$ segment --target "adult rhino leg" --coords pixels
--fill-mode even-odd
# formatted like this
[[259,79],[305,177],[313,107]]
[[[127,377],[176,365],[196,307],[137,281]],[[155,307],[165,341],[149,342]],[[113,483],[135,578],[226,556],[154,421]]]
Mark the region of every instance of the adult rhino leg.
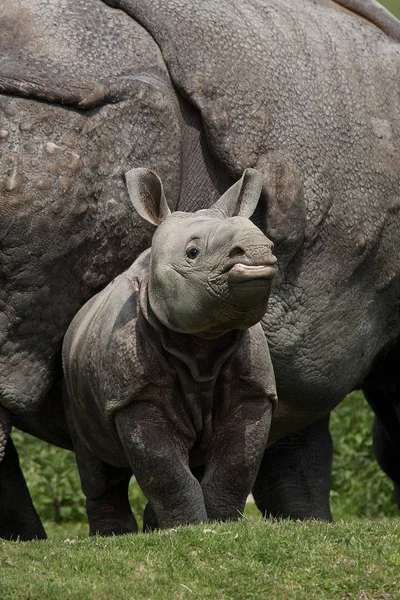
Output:
[[155,513],[150,503],[148,502],[145,507],[143,517],[143,532],[147,533],[155,530],[159,528],[158,521]]
[[400,377],[399,373],[400,351],[400,341],[397,341],[388,348],[383,351],[377,359],[363,387],[364,394],[375,414],[373,430],[373,445],[376,458],[381,468],[393,480],[396,500],[400,509]]
[[393,443],[393,441],[389,438],[385,427],[378,418],[375,416],[373,427],[373,444],[375,456],[379,465],[386,474],[394,482],[394,491],[396,500],[400,509],[400,444]]
[[46,534],[39,517],[34,507],[20,466],[17,452],[10,436],[11,422],[8,413],[4,408],[0,407],[0,537],[9,540],[17,540],[26,541],[34,539],[46,539]]
[[308,428],[278,441],[265,451],[256,481],[253,489],[253,493],[257,507],[267,517],[272,517],[298,519],[321,519],[332,521],[332,516],[330,508],[330,492],[333,446],[329,428],[329,416],[318,421]]

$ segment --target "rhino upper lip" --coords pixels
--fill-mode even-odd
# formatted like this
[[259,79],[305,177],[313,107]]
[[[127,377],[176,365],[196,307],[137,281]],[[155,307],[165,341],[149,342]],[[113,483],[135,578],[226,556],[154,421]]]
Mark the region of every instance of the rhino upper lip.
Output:
[[257,264],[251,263],[247,257],[242,256],[240,257],[233,257],[228,263],[226,270],[228,273],[228,278],[229,282],[234,282],[247,281],[257,279],[271,279],[275,273],[276,269],[275,265],[277,261],[276,257],[272,256],[267,260]]
[[274,255],[270,255],[269,259],[262,259],[258,262],[252,261],[246,256],[241,255],[239,256],[234,256],[229,259],[224,270],[224,272],[230,271],[233,267],[239,264],[245,267],[258,267],[271,266],[276,265],[277,259]]
[[232,283],[260,279],[271,279],[274,275],[276,271],[275,264],[272,263],[260,265],[250,265],[243,263],[236,263],[228,270],[228,281]]

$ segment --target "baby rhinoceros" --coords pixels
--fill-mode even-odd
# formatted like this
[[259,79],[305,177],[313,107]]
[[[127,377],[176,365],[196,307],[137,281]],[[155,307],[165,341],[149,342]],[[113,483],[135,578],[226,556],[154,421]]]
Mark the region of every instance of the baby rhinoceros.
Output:
[[147,168],[129,170],[126,177],[130,199],[140,215],[157,226],[151,245],[132,265],[85,305],[74,318],[66,335],[63,350],[66,391],[65,405],[87,506],[91,534],[109,535],[138,531],[128,502],[127,487],[132,471],[149,502],[146,520],[153,525],[167,527],[216,519],[226,520],[239,518],[255,479],[268,436],[272,412],[276,399],[275,382],[266,339],[259,322],[266,310],[276,260],[272,253],[272,244],[250,220],[261,194],[261,174],[253,169],[245,170],[242,177],[209,209],[194,213],[170,212],[159,177]]

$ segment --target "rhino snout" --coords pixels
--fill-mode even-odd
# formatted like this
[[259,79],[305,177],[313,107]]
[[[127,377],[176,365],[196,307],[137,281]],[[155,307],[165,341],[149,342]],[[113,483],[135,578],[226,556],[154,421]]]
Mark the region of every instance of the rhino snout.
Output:
[[252,248],[246,252],[245,250],[237,246],[229,253],[229,258],[225,270],[228,274],[228,281],[233,283],[243,281],[247,281],[255,279],[271,279],[274,275],[276,271],[276,264],[277,260],[267,245],[260,248]]

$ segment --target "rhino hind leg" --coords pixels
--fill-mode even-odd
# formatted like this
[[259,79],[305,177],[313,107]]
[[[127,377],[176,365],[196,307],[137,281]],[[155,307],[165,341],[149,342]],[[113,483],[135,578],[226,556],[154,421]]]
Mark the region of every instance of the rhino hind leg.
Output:
[[375,414],[373,430],[373,444],[375,456],[379,465],[393,482],[396,500],[400,509],[400,378],[399,374],[400,344],[399,340],[383,351],[376,361],[367,379],[363,389],[366,398]]
[[40,519],[33,505],[19,462],[18,455],[8,431],[6,443],[2,445],[4,430],[0,425],[0,442],[3,455],[0,464],[0,538],[11,540],[29,541],[35,539],[46,539],[46,534]]
[[143,520],[143,532],[146,533],[154,531],[159,529],[158,521],[155,513],[149,501],[145,507],[144,511]]
[[95,498],[87,497],[86,506],[89,523],[89,531],[90,535],[97,535],[106,536],[121,535],[138,532],[138,527],[135,518],[132,513],[128,496],[128,487],[132,474],[129,469],[118,469],[106,464],[106,468],[108,475],[109,485],[105,492],[99,497]]
[[139,532],[136,520],[132,513],[128,495],[128,486],[133,472],[128,468],[118,468],[103,462],[90,453],[88,449],[81,443],[77,435],[73,432],[74,448],[83,491],[86,497],[86,507],[89,524],[89,534],[92,536],[96,535],[105,536],[121,535]]
[[330,508],[330,488],[333,448],[331,436],[329,430],[329,417],[325,417],[306,429],[277,442],[265,451],[258,475],[253,490],[253,495],[257,506],[265,517],[300,519],[318,519],[332,521],[332,516]]
[[388,437],[384,426],[376,416],[375,418],[373,428],[373,441],[374,453],[378,463],[387,476],[393,481],[395,497],[398,505],[400,509],[400,446],[399,442],[395,443]]
[[86,497],[86,507],[89,525],[89,536],[99,535],[106,537],[116,535],[121,535],[138,532],[137,522],[132,512],[128,495],[129,483],[133,472],[127,467],[119,468],[104,462],[96,457],[82,442],[75,429],[71,423],[70,430],[83,492]]

